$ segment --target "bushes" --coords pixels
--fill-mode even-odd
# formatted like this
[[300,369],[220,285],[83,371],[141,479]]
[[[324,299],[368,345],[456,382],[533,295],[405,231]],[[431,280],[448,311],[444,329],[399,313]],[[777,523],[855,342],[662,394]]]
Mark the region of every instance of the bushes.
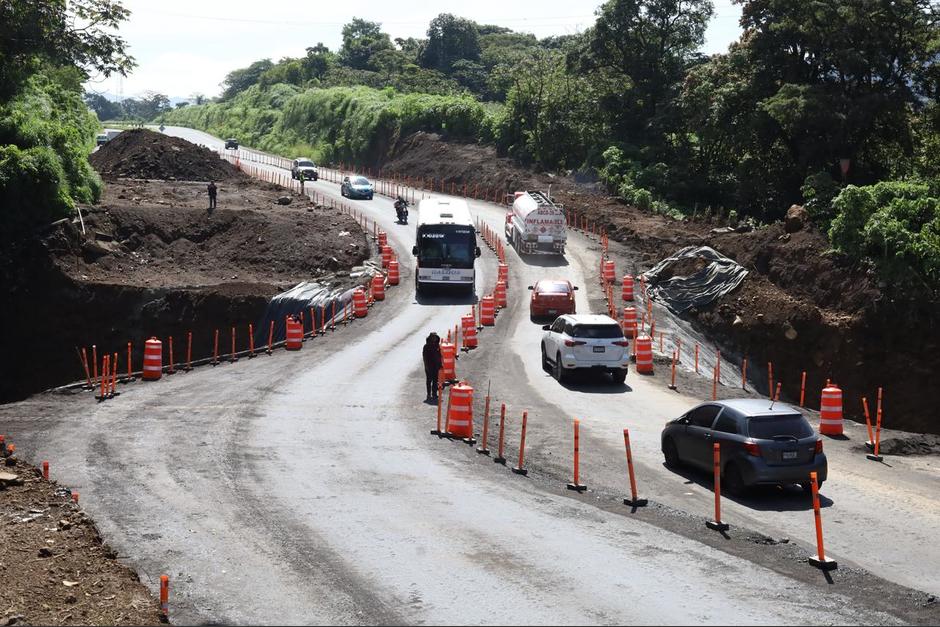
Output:
[[828,233],[833,247],[854,259],[869,261],[877,267],[884,278],[893,284],[921,287],[936,292],[940,287],[940,202],[927,184],[891,181],[865,187],[848,186],[832,202],[837,214]]
[[98,127],[97,118],[88,109],[77,90],[59,83],[43,74],[36,74],[30,78],[18,94],[10,101],[0,106],[0,213],[4,222],[18,228],[32,226],[70,215],[76,202],[96,202],[102,189],[100,180],[87,161]]

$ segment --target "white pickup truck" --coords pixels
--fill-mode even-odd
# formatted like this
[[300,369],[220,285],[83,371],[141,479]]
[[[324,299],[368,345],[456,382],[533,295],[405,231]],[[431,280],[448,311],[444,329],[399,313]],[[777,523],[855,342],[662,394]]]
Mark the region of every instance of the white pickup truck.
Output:
[[547,194],[539,191],[516,192],[505,221],[505,231],[507,242],[521,254],[530,254],[543,253],[564,255],[566,240],[566,216],[563,208],[552,201]]

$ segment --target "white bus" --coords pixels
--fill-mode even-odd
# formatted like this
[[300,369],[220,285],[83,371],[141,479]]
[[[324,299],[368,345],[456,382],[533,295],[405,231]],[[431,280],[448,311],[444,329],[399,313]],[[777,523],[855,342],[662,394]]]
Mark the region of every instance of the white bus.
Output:
[[429,286],[455,285],[465,287],[471,295],[475,290],[475,260],[481,253],[476,241],[475,227],[466,201],[452,198],[430,198],[420,201],[416,231],[416,245],[412,251],[417,258],[417,268],[415,286],[417,293]]

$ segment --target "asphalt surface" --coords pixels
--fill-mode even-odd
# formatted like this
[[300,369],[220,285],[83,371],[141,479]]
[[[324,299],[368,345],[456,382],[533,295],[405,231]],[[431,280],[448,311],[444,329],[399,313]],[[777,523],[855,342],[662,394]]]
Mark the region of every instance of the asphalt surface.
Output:
[[[850,430],[848,441],[826,441],[831,478],[822,490],[828,552],[841,561],[831,583],[802,561],[814,539],[812,508],[798,488],[723,502],[724,519],[733,525],[728,541],[703,529],[713,503],[710,478],[663,468],[657,440],[663,423],[698,402],[702,382],[685,372],[678,393],[667,390],[661,369],[653,379],[630,374],[626,387],[586,382],[561,386],[540,369],[538,324],[529,321],[526,286],[539,278],[568,278],[579,285],[578,310],[599,310],[595,274],[599,245],[581,234],[572,235],[565,265],[546,259],[520,260],[510,251],[510,306],[481,337],[481,348],[460,358],[457,373],[475,384],[477,412],[487,383],[496,406],[508,403],[507,452],[515,459],[519,414],[530,411],[526,457],[531,477],[518,477],[465,445],[429,436],[436,412],[425,403],[419,352],[428,331],[446,332],[473,303],[443,296],[416,302],[412,286],[414,227],[395,224],[392,200],[377,195],[373,201],[346,201],[380,223],[403,262],[402,283],[362,321],[306,343],[303,350],[194,370],[153,384],[131,384],[115,399],[98,405],[86,396],[41,395],[0,409],[1,428],[27,457],[51,460],[54,476],[77,489],[104,536],[155,589],[160,573],[170,573],[173,622],[396,624],[401,623],[871,623],[936,622],[937,614],[924,596],[898,586],[940,593],[940,557],[935,543],[940,487],[936,458],[895,458],[876,466],[857,450],[864,428]],[[654,502],[636,513],[616,504],[626,487],[622,428],[630,427],[641,494]],[[563,489],[570,476],[571,418],[582,419],[582,478],[592,489],[577,498]],[[488,251],[478,264],[480,293],[492,288],[496,260]],[[472,201],[474,212],[494,228],[502,227],[502,208]],[[217,148],[222,141],[190,129],[168,128],[167,132]],[[306,187],[340,201],[337,185],[321,180]],[[750,532],[794,542],[766,547],[752,540]]]

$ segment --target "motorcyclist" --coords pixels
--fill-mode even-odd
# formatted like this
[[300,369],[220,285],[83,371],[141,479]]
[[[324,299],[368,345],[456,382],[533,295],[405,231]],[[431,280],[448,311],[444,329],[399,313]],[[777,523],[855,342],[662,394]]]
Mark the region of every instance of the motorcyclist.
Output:
[[399,222],[406,222],[407,220],[408,210],[407,212],[408,202],[399,194],[394,205],[397,214]]

